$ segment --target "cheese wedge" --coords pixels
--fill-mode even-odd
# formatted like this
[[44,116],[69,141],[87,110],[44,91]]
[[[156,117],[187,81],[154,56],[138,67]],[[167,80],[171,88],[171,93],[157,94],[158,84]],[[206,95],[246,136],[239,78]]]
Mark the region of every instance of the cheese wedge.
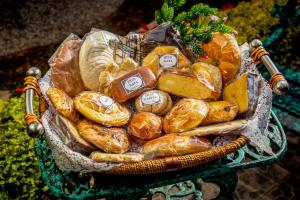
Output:
[[257,103],[258,93],[258,84],[257,75],[246,72],[239,77],[223,89],[223,100],[237,103],[239,107],[239,114],[254,110]]

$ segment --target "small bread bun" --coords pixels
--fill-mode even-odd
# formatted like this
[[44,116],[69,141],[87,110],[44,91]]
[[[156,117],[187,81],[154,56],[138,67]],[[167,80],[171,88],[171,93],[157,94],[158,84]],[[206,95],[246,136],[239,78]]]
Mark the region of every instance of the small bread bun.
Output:
[[151,90],[145,92],[136,99],[135,103],[136,109],[140,112],[151,112],[153,113],[161,116],[167,113],[171,108],[173,104],[172,101],[171,97],[165,92],[158,90]]
[[57,88],[53,88],[55,87],[51,88],[47,91],[47,94],[51,102],[57,111],[65,117],[70,120],[76,123],[79,119],[79,113],[76,111],[74,103],[72,98],[68,96],[65,92]]
[[142,112],[134,115],[130,123],[129,130],[132,135],[137,138],[144,141],[151,140],[157,138],[161,136],[162,124],[162,118],[152,113],[146,112]]

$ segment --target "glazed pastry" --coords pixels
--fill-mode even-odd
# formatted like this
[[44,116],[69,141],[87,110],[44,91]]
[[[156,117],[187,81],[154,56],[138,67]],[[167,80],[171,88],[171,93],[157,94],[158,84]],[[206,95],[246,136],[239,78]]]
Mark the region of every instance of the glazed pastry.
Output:
[[104,93],[106,95],[110,96],[111,92],[111,84],[113,80],[117,79],[126,74],[136,69],[137,67],[137,63],[133,60],[131,58],[127,57],[118,65],[115,63],[114,62],[107,64],[105,70],[101,72],[99,77],[100,91]]
[[163,121],[163,130],[167,133],[177,133],[185,131],[190,130],[196,127],[204,120],[208,113],[209,108],[207,103],[201,100],[193,99],[183,99],[178,102],[164,118]]
[[47,92],[47,94],[51,102],[57,111],[65,117],[70,120],[74,122],[77,122],[79,119],[79,115],[75,108],[73,100],[65,93],[61,90],[57,88],[51,87]]
[[125,129],[121,128],[110,128],[104,127],[91,121],[85,120],[81,120],[78,124],[78,128],[80,136],[83,138],[88,142],[92,144],[102,150],[109,153],[122,153],[127,152],[131,144],[130,140],[127,134]]
[[80,73],[84,84],[87,89],[94,91],[100,91],[99,77],[100,73],[104,70],[107,64],[113,62],[113,49],[109,45],[109,40],[119,40],[114,34],[106,31],[98,30],[88,34],[85,39],[80,49],[79,58],[79,63]]
[[171,109],[173,104],[170,95],[162,91],[158,90],[151,90],[143,93],[136,99],[135,104],[136,109],[140,112],[151,112],[153,113],[161,116],[167,113]]
[[125,107],[116,102],[111,98],[100,93],[96,92],[89,91],[85,91],[76,96],[74,100],[76,109],[84,116],[89,119],[100,124],[108,126],[122,126],[126,124],[129,120],[130,116],[130,111]]
[[76,124],[64,117],[60,115],[56,115],[55,120],[55,127],[57,127],[57,132],[60,138],[66,146],[67,146],[74,151],[86,154],[93,152],[91,151],[95,151],[99,148],[97,148],[84,140],[80,135],[77,129],[77,128]]
[[245,128],[246,128],[248,121],[246,120],[232,120],[234,121],[225,122],[211,125],[203,126],[198,127],[192,130],[180,133],[178,133],[178,135],[187,136],[192,136],[196,135],[199,136],[218,135],[224,135],[229,133],[231,134],[235,133],[239,133]]
[[235,118],[238,113],[239,108],[237,104],[234,102],[222,101],[219,101],[215,102],[208,102],[209,110],[209,111],[206,117],[202,122],[201,125],[215,124],[216,123],[231,121]]
[[178,70],[174,70],[170,71],[166,71],[162,73],[159,77],[158,82],[158,89],[162,90],[169,93],[179,96],[190,98],[200,99],[207,100],[214,100],[220,97],[220,91],[216,91],[214,87],[210,87],[212,86],[205,80],[198,78],[198,76],[192,73],[182,72]]
[[141,67],[117,79],[112,82],[112,87],[111,94],[112,96],[117,102],[122,103],[134,97],[138,96],[142,93],[147,90],[152,89],[156,86],[156,78],[149,68],[145,67]]
[[161,117],[149,112],[142,112],[135,114],[131,120],[129,127],[129,130],[132,135],[136,138],[140,139],[141,140],[151,140],[157,138],[161,136],[162,125],[162,121]]
[[223,89],[223,100],[237,103],[239,108],[239,113],[245,113],[249,111],[249,113],[253,112],[256,106],[258,99],[258,79],[257,75],[246,72],[239,77]]
[[144,156],[143,154],[135,153],[114,154],[108,153],[96,152],[92,152],[90,156],[91,159],[97,162],[109,162],[126,163],[139,162],[144,160]]
[[85,88],[80,75],[79,64],[79,51],[81,44],[81,39],[74,35],[70,35],[71,38],[66,39],[59,47],[49,61],[49,65],[51,66],[51,79],[54,87],[61,89],[71,97],[73,97],[79,93],[85,90]]
[[175,68],[183,69],[188,68],[191,64],[191,63],[180,51],[176,46],[158,46],[150,53],[144,58],[142,66],[144,66],[149,67],[154,74],[157,75],[164,69]]
[[215,98],[219,98],[222,92],[222,76],[220,71],[218,67],[205,63],[201,62],[197,62],[192,65],[192,73],[193,73],[203,82],[205,82],[205,85],[210,88],[217,94]]
[[143,145],[143,153],[148,156],[155,157],[160,157],[177,156],[195,153],[205,151],[211,148],[212,146],[211,142],[206,138],[205,137],[189,136],[181,136],[174,133],[172,133],[161,137],[148,142]]
[[208,54],[209,59],[204,58],[200,58],[201,61],[207,62],[208,59],[211,64],[211,62],[212,62],[217,65],[220,69],[222,76],[223,84],[226,85],[229,81],[233,79],[239,70],[240,66],[240,51],[236,40],[233,35],[228,34],[224,34],[217,32],[215,32],[212,37],[212,38],[208,43],[204,43],[202,46],[203,51]]

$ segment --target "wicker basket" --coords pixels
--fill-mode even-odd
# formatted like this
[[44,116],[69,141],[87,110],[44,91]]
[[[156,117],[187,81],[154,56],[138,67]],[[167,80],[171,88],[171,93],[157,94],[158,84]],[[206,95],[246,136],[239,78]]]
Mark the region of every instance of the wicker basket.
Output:
[[[214,148],[207,151],[181,156],[175,156],[143,161],[135,163],[125,164],[115,167],[105,173],[114,174],[149,174],[167,172],[195,166],[219,159],[241,148],[247,144],[248,140],[245,136],[239,136],[238,138],[225,145]],[[38,78],[42,77],[39,68],[32,68],[28,70],[25,80],[26,102],[26,111],[25,120],[28,126],[30,136],[36,137],[44,131],[41,120],[34,114],[32,104],[34,94],[40,95],[40,114],[47,110],[47,103],[42,96],[38,82]],[[263,64],[267,65],[267,69],[272,69],[270,72],[272,76],[270,82],[271,87],[275,93],[282,94],[287,91],[287,88],[279,88],[280,84],[278,84],[284,82],[288,88],[288,84],[282,74],[280,74],[266,52],[261,45],[257,45],[257,41],[254,40],[252,46],[253,47],[251,56],[256,63],[263,62]],[[267,57],[271,63],[264,62],[264,57]]]

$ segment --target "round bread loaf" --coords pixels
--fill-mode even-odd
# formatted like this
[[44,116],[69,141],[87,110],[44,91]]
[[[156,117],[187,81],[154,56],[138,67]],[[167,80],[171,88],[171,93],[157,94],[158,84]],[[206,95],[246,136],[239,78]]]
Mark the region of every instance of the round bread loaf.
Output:
[[208,43],[204,43],[202,47],[205,53],[207,53],[208,57],[209,58],[200,58],[201,61],[208,62],[211,64],[216,64],[219,68],[221,72],[222,76],[223,83],[224,85],[234,78],[240,68],[240,52],[236,39],[230,34],[224,34],[217,32],[215,34],[214,32],[212,39]]
[[167,133],[177,133],[193,129],[194,128],[200,124],[205,118],[206,117],[209,110],[208,104],[202,100],[192,99],[181,99],[171,110],[164,118],[163,123],[163,130]]
[[170,95],[165,92],[158,90],[151,90],[143,93],[136,99],[135,103],[136,109],[140,112],[151,112],[153,113],[161,116],[165,114],[171,109],[173,104]]
[[109,45],[109,40],[118,40],[118,38],[113,34],[109,32],[100,30],[102,31],[97,31],[90,33],[86,37],[80,49],[79,56],[79,65],[81,77],[84,84],[87,89],[94,91],[100,91],[99,77],[100,73],[104,70],[107,64],[113,62],[113,49]]
[[152,113],[146,112],[141,112],[134,115],[130,123],[129,130],[132,135],[137,138],[145,141],[146,140],[151,140],[157,138],[161,136],[162,124],[162,118]]
[[130,116],[130,111],[125,107],[116,102],[111,98],[100,93],[96,92],[89,91],[85,91],[76,96],[74,100],[75,108],[83,115],[87,118],[95,122],[108,126],[122,126],[126,124],[129,120]]

